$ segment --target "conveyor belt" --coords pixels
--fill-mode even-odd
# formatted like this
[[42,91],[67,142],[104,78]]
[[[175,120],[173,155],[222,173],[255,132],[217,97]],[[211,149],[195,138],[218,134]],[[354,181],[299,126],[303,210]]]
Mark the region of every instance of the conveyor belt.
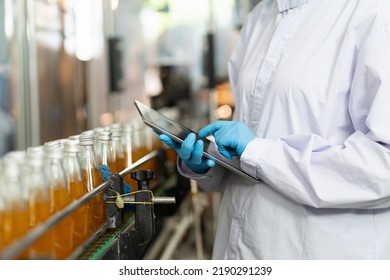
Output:
[[131,229],[134,225],[134,213],[130,213],[125,215],[123,223],[118,229],[109,229],[95,240],[85,249],[83,251],[76,259],[83,260],[95,260],[104,258],[104,254],[113,246],[115,245],[120,234],[126,231]]

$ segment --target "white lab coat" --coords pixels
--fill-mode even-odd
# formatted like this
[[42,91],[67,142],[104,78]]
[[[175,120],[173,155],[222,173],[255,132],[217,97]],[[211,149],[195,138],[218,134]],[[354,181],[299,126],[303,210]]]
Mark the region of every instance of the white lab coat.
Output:
[[229,63],[229,71],[236,104],[235,119],[246,123],[256,136],[247,146],[240,160],[241,168],[267,183],[253,184],[220,167],[213,168],[205,175],[191,174],[179,160],[179,169],[184,175],[197,179],[203,189],[223,192],[213,255],[213,259],[390,259],[390,38],[390,1],[386,0],[276,0],[263,0],[250,14],[241,32],[241,36]]

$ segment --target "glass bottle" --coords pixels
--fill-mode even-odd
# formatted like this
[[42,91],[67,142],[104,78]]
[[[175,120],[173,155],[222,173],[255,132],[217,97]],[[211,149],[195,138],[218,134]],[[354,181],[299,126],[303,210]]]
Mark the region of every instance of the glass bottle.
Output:
[[52,148],[56,147],[63,148],[63,142],[60,140],[55,140],[51,141],[44,143],[44,151],[45,151]]
[[[67,187],[69,191],[69,197],[70,201],[74,201],[80,198],[85,195],[88,191],[87,187],[83,183],[83,177],[82,173],[80,155],[79,157],[80,149],[79,140],[69,139],[64,142],[64,166],[66,177],[67,183]],[[90,229],[90,214],[89,203],[83,205],[72,214],[74,225],[74,247],[77,248],[81,245],[86,241],[90,232],[89,227]]]
[[[124,152],[125,156],[124,165],[125,168],[129,167],[133,162],[132,153],[133,153],[132,142],[133,132],[133,128],[132,124],[129,122],[124,124],[123,128],[122,141],[122,145],[124,148]],[[137,184],[134,185],[135,181],[131,179],[131,174],[129,173],[123,177],[125,183],[129,184],[133,187],[133,191],[137,189]]]
[[125,155],[124,148],[122,144],[122,128],[120,124],[113,124],[110,129],[110,130],[112,134],[112,147],[114,155],[116,160],[115,162],[116,172],[120,172],[125,169]]
[[3,192],[4,192],[3,175],[3,160],[4,159],[0,158],[0,255],[4,248],[2,234],[3,230],[2,228],[4,223],[3,222],[4,203],[5,195]]
[[[98,134],[103,131],[105,131],[104,127],[97,127],[92,130],[89,130],[93,132],[95,145],[94,146],[94,147],[96,154],[99,149],[99,144],[100,144],[98,140]],[[88,133],[90,133],[89,131]]]
[[97,136],[98,147],[96,151],[98,160],[98,164],[99,166],[106,165],[109,167],[111,173],[115,173],[117,172],[116,167],[116,162],[115,153],[113,152],[112,143],[112,133],[108,131],[100,131]]
[[[147,147],[144,135],[144,131],[143,130],[144,126],[142,120],[140,119],[134,119],[131,124],[132,124],[132,139],[131,137],[132,145],[131,143],[132,149],[132,157],[133,163],[137,161],[147,154]],[[138,190],[138,184],[136,180],[130,179],[129,185],[131,185],[134,189],[134,191]],[[138,169],[148,169],[148,165],[149,164],[145,163],[138,167]]]
[[144,124],[143,126],[142,120],[138,119],[134,119],[132,122],[133,129],[132,140],[132,149],[133,147],[132,154],[133,162],[135,162],[147,154],[147,147],[143,132]]
[[[83,176],[83,182],[88,191],[91,191],[96,188],[103,183],[102,177],[98,168],[97,160],[94,148],[94,135],[90,133],[82,133],[79,138],[81,150],[80,152],[82,172]],[[91,230],[95,231],[101,227],[106,221],[106,205],[102,192],[93,198],[90,203],[91,218],[90,223]]]
[[[153,151],[154,147],[153,143],[154,139],[153,133],[155,134],[152,129],[145,125],[141,119],[136,119],[133,123],[134,127],[133,134],[133,144],[134,149],[133,156],[133,160],[136,161],[140,159],[148,154]],[[154,157],[144,163],[137,168],[140,169],[148,169],[156,172],[158,165],[158,158]],[[137,185],[137,183],[133,181],[132,185]]]
[[[145,125],[144,125],[142,129],[146,145],[146,154],[147,154],[159,148],[158,142],[160,142],[156,140],[156,133],[149,127]],[[149,169],[155,172],[157,172],[158,166],[158,159],[159,158],[155,157],[145,163],[145,169]]]
[[[45,149],[45,169],[47,181],[47,185],[50,193],[51,205],[51,213],[53,214],[65,208],[70,202],[69,195],[69,191],[67,188],[65,171],[63,165],[63,150],[59,145],[54,145]],[[72,218],[68,216],[54,227],[54,243],[55,259],[65,259],[73,252],[73,232],[74,224]]]
[[[27,149],[26,173],[25,178],[25,185],[28,189],[29,207],[29,228],[31,229],[45,222],[51,216],[51,208],[50,193],[47,185],[45,181],[45,175],[43,167],[44,165],[44,150],[42,145],[37,147],[31,147]],[[50,259],[54,258],[54,236],[53,231],[48,231],[32,244],[29,249],[29,259]]]
[[73,136],[69,136],[68,139],[69,140],[77,140],[78,142],[80,135],[71,135]]
[[[22,181],[22,175],[23,177],[25,159],[26,155],[24,151],[14,151],[6,154],[6,155],[3,159],[2,194],[3,194],[3,211],[0,236],[2,240],[1,242],[3,247],[5,248],[12,244],[25,235],[29,228],[28,193]],[[23,259],[28,258],[28,253],[27,250],[17,257]]]

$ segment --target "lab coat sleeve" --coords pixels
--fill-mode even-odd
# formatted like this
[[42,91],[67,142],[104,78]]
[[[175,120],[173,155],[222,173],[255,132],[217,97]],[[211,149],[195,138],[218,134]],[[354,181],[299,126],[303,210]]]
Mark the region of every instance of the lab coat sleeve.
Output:
[[357,50],[356,59],[349,100],[349,112],[355,132],[347,138],[342,145],[332,146],[326,140],[316,135],[292,135],[279,139],[265,139],[257,138],[249,143],[241,158],[241,167],[247,172],[264,180],[272,187],[297,202],[319,208],[349,208],[366,209],[385,208],[390,207],[390,115],[389,111],[390,97],[390,37],[389,24],[383,24],[368,36],[367,40]]

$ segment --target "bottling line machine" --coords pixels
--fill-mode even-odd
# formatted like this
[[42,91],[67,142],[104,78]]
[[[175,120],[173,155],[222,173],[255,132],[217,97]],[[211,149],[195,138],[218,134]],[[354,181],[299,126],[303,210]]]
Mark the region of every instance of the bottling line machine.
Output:
[[[105,182],[79,199],[71,203],[61,211],[57,212],[42,224],[34,228],[20,240],[9,247],[0,255],[0,259],[17,259],[20,254],[40,237],[78,209],[99,194],[103,193],[106,197],[106,223],[93,234],[66,259],[86,259],[90,260],[97,259],[142,259],[153,242],[156,236],[156,224],[161,224],[160,218],[154,212],[155,205],[176,204],[176,197],[164,195],[173,187],[177,185],[177,174],[170,172],[159,172],[160,180],[152,170],[146,169],[139,169],[142,165],[151,160],[160,160],[161,164],[165,163],[166,149],[160,148],[149,153],[118,173],[111,174]],[[133,196],[124,196],[124,184],[123,177],[129,174],[138,184],[138,189]],[[133,211],[125,212],[123,205],[130,202],[134,207]]]

